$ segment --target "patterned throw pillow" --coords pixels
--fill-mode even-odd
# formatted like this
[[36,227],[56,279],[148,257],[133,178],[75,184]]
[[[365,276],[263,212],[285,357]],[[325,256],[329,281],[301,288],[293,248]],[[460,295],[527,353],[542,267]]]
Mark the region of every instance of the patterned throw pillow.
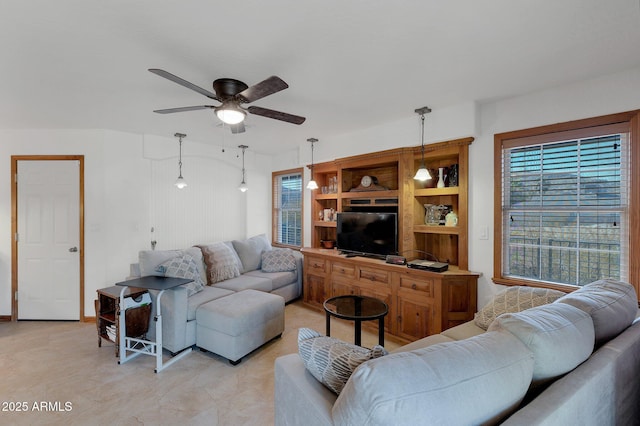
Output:
[[565,293],[557,290],[522,286],[513,286],[497,293],[489,303],[482,308],[479,312],[475,314],[474,320],[477,326],[486,330],[495,318],[505,313],[514,313],[523,311],[530,308],[551,303],[565,295]]
[[370,349],[350,344],[331,337],[322,336],[314,330],[306,328],[300,328],[298,337],[299,354],[306,368],[313,376],[330,390],[339,395],[354,370],[365,361],[389,354],[382,346],[377,345]]
[[206,271],[207,285],[212,285],[218,282],[240,276],[240,270],[236,255],[232,248],[221,242],[205,245],[198,245],[203,254],[203,259],[206,266]]
[[296,269],[296,260],[291,249],[271,249],[273,250],[266,251],[262,253],[262,271],[267,272],[279,272],[292,271]]
[[185,253],[184,255],[173,258],[161,264],[156,268],[156,272],[160,273],[167,277],[183,278],[188,279],[193,279],[193,281],[182,286],[188,290],[188,296],[198,293],[204,289],[204,284],[198,270],[197,264],[193,257]]

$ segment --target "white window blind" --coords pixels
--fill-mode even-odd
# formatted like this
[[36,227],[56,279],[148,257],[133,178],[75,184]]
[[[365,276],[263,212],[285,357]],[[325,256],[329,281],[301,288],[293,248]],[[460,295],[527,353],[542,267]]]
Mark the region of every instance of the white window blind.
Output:
[[504,276],[580,286],[605,277],[627,280],[628,274],[629,194],[629,132],[621,132],[618,126],[602,126],[573,133],[581,135],[567,140],[562,133],[546,135],[542,137],[515,139],[505,144],[502,151],[502,270]]
[[275,242],[285,245],[300,247],[302,244],[302,172],[296,172],[292,173],[274,173],[273,178],[273,210],[274,236]]

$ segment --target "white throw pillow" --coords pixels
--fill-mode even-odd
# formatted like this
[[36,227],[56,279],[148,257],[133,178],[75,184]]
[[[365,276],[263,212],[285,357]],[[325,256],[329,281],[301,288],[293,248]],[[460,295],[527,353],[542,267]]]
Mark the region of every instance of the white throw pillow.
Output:
[[475,324],[486,331],[493,320],[502,314],[507,313],[519,312],[534,307],[554,302],[556,300],[565,295],[565,293],[557,290],[541,288],[521,286],[511,286],[497,293],[488,304],[483,307],[474,317]]
[[364,362],[388,354],[382,346],[377,345],[370,349],[350,344],[331,337],[323,336],[314,330],[306,328],[300,328],[298,337],[299,354],[307,370],[319,381],[336,394],[340,393],[354,370]]
[[185,255],[175,257],[161,264],[156,268],[156,272],[160,273],[165,276],[179,278],[192,279],[192,282],[182,285],[188,292],[188,296],[198,293],[204,289],[204,284],[199,273],[196,261],[189,254],[183,254]]

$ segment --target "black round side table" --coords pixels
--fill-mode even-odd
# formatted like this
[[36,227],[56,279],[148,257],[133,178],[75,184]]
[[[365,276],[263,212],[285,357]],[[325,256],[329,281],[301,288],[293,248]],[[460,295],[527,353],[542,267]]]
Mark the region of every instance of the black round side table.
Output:
[[379,344],[384,347],[384,318],[388,312],[388,305],[384,302],[375,298],[366,296],[350,295],[343,295],[330,298],[325,301],[323,305],[326,313],[326,335],[330,337],[330,316],[334,317],[354,321],[355,325],[354,340],[356,345],[361,346],[361,321],[379,320]]

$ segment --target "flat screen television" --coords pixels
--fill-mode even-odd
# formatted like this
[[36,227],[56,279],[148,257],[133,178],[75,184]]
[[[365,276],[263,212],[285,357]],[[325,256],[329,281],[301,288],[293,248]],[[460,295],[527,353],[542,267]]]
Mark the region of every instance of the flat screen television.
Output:
[[384,258],[388,254],[397,254],[397,243],[398,239],[397,230],[397,213],[370,212],[343,212],[337,214],[337,249],[348,254],[352,254]]

